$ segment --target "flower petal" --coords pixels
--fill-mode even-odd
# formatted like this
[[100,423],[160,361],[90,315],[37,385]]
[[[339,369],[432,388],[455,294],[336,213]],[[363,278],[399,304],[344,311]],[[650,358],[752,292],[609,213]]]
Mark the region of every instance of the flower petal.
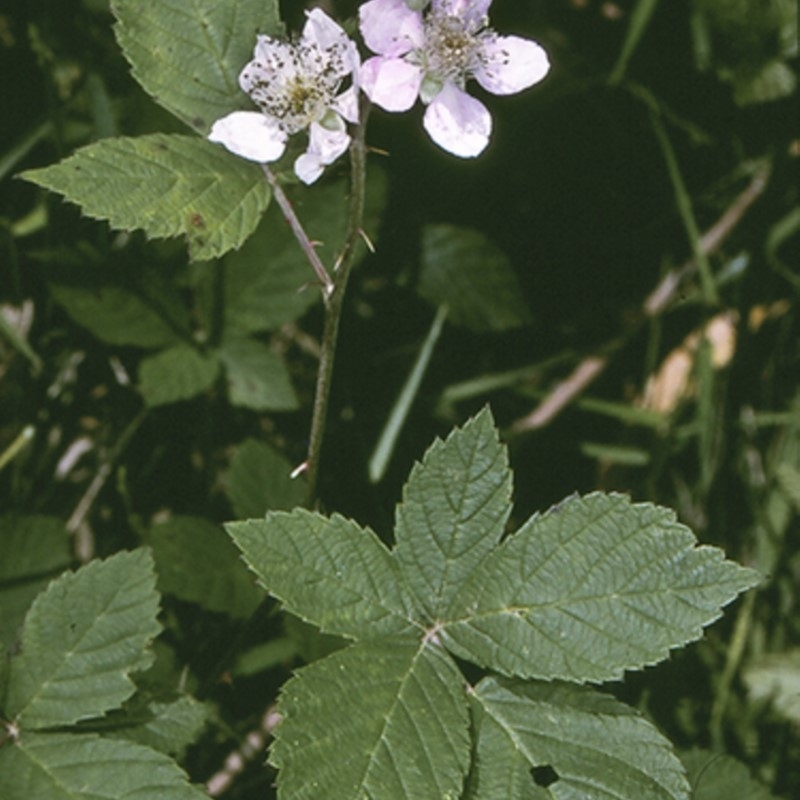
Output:
[[277,127],[272,120],[258,112],[238,111],[221,118],[214,123],[208,136],[210,141],[222,144],[231,152],[243,158],[261,163],[272,162],[281,157],[285,149],[286,134]]
[[485,148],[488,143],[492,127],[491,115],[482,103],[471,97],[453,84],[448,82],[427,108],[423,120],[424,127],[435,143],[452,154],[462,157],[473,157],[479,155]]
[[549,71],[550,66],[547,54],[540,45],[533,41],[514,36],[488,36],[483,39],[481,50],[481,64],[473,72],[475,79],[488,91],[497,95],[504,95],[516,93],[542,80]]
[[411,10],[404,0],[372,0],[361,5],[359,11],[360,29],[367,47],[374,52],[387,57],[397,57],[423,45],[425,40],[421,12]]
[[315,43],[324,50],[336,44],[347,40],[347,35],[340,25],[318,7],[306,12],[307,19],[302,32],[302,40]]
[[470,30],[475,30],[485,23],[492,0],[433,0],[432,11],[435,13],[458,18],[466,21]]
[[311,184],[319,178],[323,171],[324,167],[332,163],[346,151],[349,145],[351,138],[342,125],[340,130],[331,130],[315,122],[310,125],[309,132],[309,146],[306,152],[297,158],[295,162],[295,172],[300,180],[307,184]]
[[399,58],[385,58],[378,56],[368,60],[361,66],[360,77],[361,88],[372,102],[388,111],[396,112],[405,111],[412,107],[418,95],[423,77],[422,69]]
[[346,120],[354,124],[358,123],[359,119],[359,94],[357,86],[352,86],[335,98],[330,107],[334,111],[341,115]]

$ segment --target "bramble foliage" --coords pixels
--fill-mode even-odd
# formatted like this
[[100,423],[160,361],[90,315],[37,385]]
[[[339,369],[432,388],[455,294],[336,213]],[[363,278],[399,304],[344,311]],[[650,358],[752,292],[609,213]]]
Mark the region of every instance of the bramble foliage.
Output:
[[[0,132],[0,800],[338,798],[488,800],[760,800],[797,797],[800,789],[800,588],[800,413],[798,331],[797,3],[736,0],[488,3],[499,36],[519,36],[494,74],[482,71],[502,51],[472,17],[431,21],[397,66],[376,10],[398,9],[411,27],[442,2],[372,2],[366,34],[356,0],[319,3],[373,61],[359,125],[318,107],[304,82],[282,86],[292,114],[354,143],[312,187],[298,185],[292,165],[310,143],[305,130],[288,135],[285,154],[265,169],[206,139],[215,120],[258,108],[238,84],[259,35],[298,40],[309,4],[265,0],[12,0],[0,15],[3,126]],[[318,378],[336,350],[325,436],[314,444]],[[304,46],[324,59],[329,29],[320,24]],[[327,94],[339,98],[352,88],[349,61],[341,85],[328,74]],[[534,89],[515,59],[540,54]],[[474,133],[449,123],[460,102]],[[402,104],[395,90],[416,106],[405,115],[385,113]]]
[[[372,532],[338,516],[327,517],[302,510],[268,513],[265,519],[231,523],[225,526],[264,587],[293,613],[329,632],[357,640],[353,645],[299,671],[283,689],[278,708],[283,717],[271,755],[282,797],[459,797],[473,751],[476,755],[467,798],[527,797],[538,790],[530,770],[550,767],[555,774],[554,798],[592,784],[595,797],[687,798],[690,786],[667,741],[640,715],[605,695],[572,685],[603,681],[664,659],[670,650],[695,639],[738,593],[759,583],[758,573],[725,560],[720,549],[701,547],[671,511],[603,493],[571,497],[502,538],[510,510],[511,473],[488,410],[442,441],[436,442],[412,472],[396,512],[396,547],[390,552]],[[452,655],[508,677],[486,677],[469,687]]]

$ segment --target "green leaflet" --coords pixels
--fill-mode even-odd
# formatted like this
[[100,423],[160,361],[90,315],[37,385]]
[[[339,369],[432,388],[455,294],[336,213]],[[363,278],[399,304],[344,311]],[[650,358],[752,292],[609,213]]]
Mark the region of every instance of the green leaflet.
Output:
[[200,605],[208,610],[227,613],[234,617],[247,617],[253,613],[263,598],[263,593],[256,585],[253,577],[242,562],[237,550],[221,528],[204,518],[176,515],[148,530],[144,536],[146,543],[152,548],[156,564],[159,590]]
[[500,443],[489,412],[485,410],[461,429],[454,430],[445,442],[436,441],[428,450],[422,462],[415,465],[404,489],[403,498],[396,511],[396,548],[394,552],[406,586],[414,596],[415,611],[423,610],[426,623],[442,618],[454,596],[482,560],[498,543],[511,510],[511,479],[506,450]]
[[147,668],[152,662],[152,655],[145,648],[161,629],[156,617],[159,599],[156,589],[152,558],[147,550],[118,553],[104,561],[94,561],[74,573],[66,573],[52,583],[34,602],[25,619],[19,652],[11,660],[5,697],[2,704],[4,715],[27,730],[68,725],[79,720],[95,717],[117,707],[136,690],[129,673]]
[[531,322],[530,313],[523,300],[518,280],[506,255],[480,233],[472,229],[440,224],[423,228],[420,277],[418,290],[421,296],[434,306],[446,305],[448,309],[448,321],[479,332],[502,331],[518,328]]
[[696,749],[681,754],[681,759],[685,766],[692,789],[692,800],[771,800],[774,796],[752,777],[746,765],[725,754]]
[[112,8],[118,21],[115,31],[123,53],[132,66],[133,75],[150,95],[161,105],[200,133],[206,134],[215,120],[238,108],[249,108],[250,104],[238,85],[238,73],[251,58],[258,33],[274,35],[282,31],[277,0],[238,0],[232,3],[215,0],[160,0],[156,3],[146,0],[113,0]]
[[293,467],[283,455],[265,443],[252,438],[244,441],[237,449],[223,478],[224,488],[233,508],[235,516],[239,518],[261,517],[269,510],[287,510],[302,504],[306,492],[305,483],[301,476],[293,479],[291,475]]
[[230,401],[233,405],[252,409],[258,411],[284,411],[295,410],[299,404],[290,379],[288,371],[281,357],[272,351],[264,344],[253,339],[243,338],[223,341],[218,353],[220,359],[225,367]]
[[468,713],[461,677],[453,660],[439,647],[404,637],[355,644],[299,671],[283,688],[278,709],[285,719],[278,728],[269,760],[280,769],[278,781],[279,795],[284,800],[331,798],[341,800],[421,798],[459,798],[469,760]]
[[[688,797],[689,785],[680,762],[673,752],[670,744],[651,724],[632,709],[610,697],[587,688],[555,683],[522,682],[514,680],[487,678],[479,683],[472,696],[478,740],[477,759],[470,800],[492,800],[499,797],[495,789],[513,775],[517,776],[513,794],[503,795],[510,800],[538,796],[531,770],[550,768],[554,791],[541,797],[590,797],[594,800],[617,800],[621,797],[643,800],[677,800]],[[514,754],[514,764],[503,763],[510,753]],[[505,771],[511,767],[510,775],[499,774],[498,769]]]
[[586,682],[620,678],[625,669],[638,669],[666,658],[669,650],[700,638],[702,629],[720,616],[722,607],[761,580],[757,573],[726,560],[720,548],[698,547],[691,531],[676,520],[674,512],[647,503],[633,504],[623,495],[595,493],[584,497],[569,498],[543,515],[536,515],[491,553],[454,600],[443,626],[443,639],[455,654],[508,675]]
[[243,553],[247,563],[270,593],[281,600],[290,611],[320,627],[323,631],[352,638],[373,638],[407,632],[413,624],[405,615],[394,564],[389,553],[374,533],[338,515],[327,518],[298,508],[293,513],[269,512],[265,518],[227,524],[226,529]]
[[89,287],[62,285],[51,283],[50,290],[54,298],[74,320],[85,327],[100,340],[115,345],[130,345],[145,348],[154,348],[166,347],[181,342],[181,335],[190,336],[188,319],[172,322],[166,315],[166,310],[156,306],[146,298],[124,288],[116,286]]
[[151,238],[186,236],[191,260],[204,260],[216,257],[241,245],[256,227],[270,199],[269,187],[258,165],[232,156],[222,148],[197,137],[161,134],[154,134],[135,138],[111,138],[86,146],[58,164],[25,172],[21,176],[79,205],[87,216],[108,221],[112,227],[124,230],[142,229]]
[[212,387],[220,373],[221,365],[214,355],[204,353],[188,345],[178,345],[141,360],[139,370],[140,388],[147,405],[152,407],[190,399],[206,391]]
[[[69,540],[63,521],[50,516],[7,514],[0,517],[0,622],[0,650],[11,649],[19,634],[19,630],[27,611],[39,592],[45,588],[51,578],[68,567],[71,560]],[[0,678],[0,695],[2,695],[2,683]]]
[[168,757],[141,745],[130,742],[104,739],[94,735],[60,734],[33,734],[24,734],[17,743],[5,745],[0,751],[0,797],[7,800],[153,800],[201,800],[206,794],[188,783],[185,773]]

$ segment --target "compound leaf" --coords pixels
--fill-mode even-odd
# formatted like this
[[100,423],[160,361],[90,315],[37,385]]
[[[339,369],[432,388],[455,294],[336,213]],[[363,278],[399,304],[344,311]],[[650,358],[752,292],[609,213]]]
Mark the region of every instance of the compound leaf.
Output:
[[132,66],[134,76],[148,93],[162,106],[199,132],[206,134],[215,120],[238,108],[250,107],[238,84],[238,73],[252,57],[257,33],[273,35],[281,31],[278,0],[239,0],[231,4],[214,0],[162,0],[154,4],[151,0],[114,0],[111,6],[118,21],[114,31],[125,56]]
[[112,227],[124,230],[142,229],[149,238],[186,236],[192,260],[211,259],[241,245],[255,228],[269,202],[270,190],[257,164],[233,157],[223,149],[198,137],[177,135],[153,134],[136,138],[109,138],[87,146],[55,165],[25,172],[22,177],[52,191],[81,206],[85,214],[93,218],[107,220]]
[[[512,794],[502,794],[504,800],[590,797],[594,800],[618,800],[623,797],[641,800],[689,800],[689,785],[682,766],[667,740],[637,712],[612,698],[583,687],[555,683],[523,682],[505,679],[487,678],[479,682],[472,697],[478,741],[476,762],[469,796],[470,800],[488,800],[499,797],[494,791],[497,786],[508,786],[513,776]],[[514,763],[509,775],[509,758]]]
[[456,593],[486,555],[500,540],[511,509],[511,478],[506,449],[500,444],[491,413],[485,409],[462,428],[454,430],[445,441],[437,440],[413,469],[396,512],[396,557],[405,583],[412,593],[415,610],[422,611],[428,622],[442,617]]
[[270,593],[282,601],[288,610],[328,632],[354,638],[376,637],[400,633],[409,630],[411,623],[405,615],[395,568],[389,553],[374,533],[338,515],[327,517],[300,509],[290,512],[269,512],[264,518],[226,524],[226,529],[243,553],[247,563]]
[[23,728],[32,729],[68,725],[82,719],[92,718],[118,706],[136,690],[129,673],[147,668],[153,661],[147,646],[161,629],[157,619],[159,596],[156,590],[152,556],[146,549],[116,554],[104,561],[94,561],[73,573],[66,573],[53,582],[34,602],[26,617],[22,633],[20,652],[11,659],[4,712]]
[[443,643],[455,654],[507,675],[585,682],[620,678],[625,669],[637,669],[665,658],[670,649],[700,638],[703,628],[721,616],[721,608],[760,580],[758,573],[725,559],[722,550],[707,546],[698,547],[691,531],[677,521],[673,511],[646,503],[634,504],[624,495],[595,493],[584,497],[571,497],[544,514],[535,516],[489,555],[453,601],[442,630]]
[[134,800],[201,800],[208,795],[188,783],[186,775],[170,758],[147,747],[130,742],[102,738],[95,735],[57,734],[35,734],[26,732],[15,742],[0,749],[0,797],[6,800]]
[[357,643],[301,670],[284,686],[277,709],[284,719],[278,727],[269,760],[280,769],[278,780],[279,796],[284,800],[335,798],[339,800],[361,800],[365,798],[459,798],[469,760],[468,711],[462,678],[455,664],[442,648],[416,639],[399,639]]

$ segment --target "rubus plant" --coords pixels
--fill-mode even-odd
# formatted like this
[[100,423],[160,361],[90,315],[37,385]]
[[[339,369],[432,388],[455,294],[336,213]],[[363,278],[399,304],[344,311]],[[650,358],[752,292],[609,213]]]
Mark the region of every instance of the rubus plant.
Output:
[[[192,785],[178,762],[214,714],[179,682],[158,685],[168,657],[158,646],[160,593],[238,618],[254,615],[269,593],[289,614],[334,637],[328,654],[297,670],[279,693],[270,755],[280,799],[686,800],[697,775],[708,768],[703,791],[720,797],[727,777],[697,754],[679,754],[647,716],[597,687],[667,659],[671,651],[695,641],[739,594],[758,585],[761,575],[698,541],[670,509],[611,493],[576,495],[512,528],[512,473],[490,409],[484,409],[430,448],[412,470],[396,509],[393,547],[353,519],[316,510],[337,337],[349,276],[383,204],[381,178],[367,176],[367,122],[370,103],[393,113],[423,103],[423,127],[437,145],[459,158],[477,157],[491,141],[492,114],[467,88],[472,80],[495,96],[516,93],[541,81],[550,70],[546,51],[536,42],[496,33],[489,25],[490,0],[369,0],[358,9],[363,49],[319,7],[309,10],[300,34],[287,37],[276,0],[113,0],[117,39],[140,85],[192,132],[101,139],[48,168],[27,171],[23,177],[78,204],[86,215],[154,239],[184,236],[194,270],[178,292],[156,279],[85,289],[61,278],[51,286],[54,300],[104,342],[155,351],[140,362],[138,382],[146,408],[165,405],[210,392],[224,374],[230,405],[263,412],[298,408],[288,368],[259,336],[295,320],[320,298],[324,316],[307,452],[289,484],[287,463],[252,440],[240,449],[227,475],[230,501],[242,520],[226,523],[227,536],[205,520],[179,516],[149,527],[136,520],[139,546],[63,573],[70,561],[61,527],[51,518],[0,518],[0,535],[10,557],[0,564],[0,576],[16,588],[0,621],[7,656],[0,666],[0,798],[10,800],[194,798],[220,792]],[[497,255],[443,225],[426,229],[426,241],[448,266],[423,278],[423,293],[439,307],[438,326],[446,317],[499,331],[491,296],[465,312],[452,285],[466,279],[507,293],[506,318],[525,318],[502,262],[487,280],[481,268]],[[350,187],[334,181],[312,186],[349,151]],[[262,217],[274,199],[289,229]],[[760,787],[741,776],[738,789],[755,797]],[[255,474],[270,487],[247,489]]]
[[[504,537],[511,510],[511,471],[487,410],[442,441],[437,441],[413,469],[395,513],[395,546],[390,552],[374,533],[338,515],[328,517],[301,509],[225,526],[264,587],[294,614],[356,643],[300,670],[283,688],[277,709],[282,717],[271,753],[281,796],[360,798],[639,798],[643,800],[690,797],[685,771],[667,740],[635,710],[585,685],[615,679],[666,658],[670,650],[700,637],[702,627],[719,616],[721,607],[760,581],[756,572],[726,560],[719,548],[697,547],[693,534],[667,509],[606,493],[570,497]],[[460,671],[456,658],[490,671],[474,684]]]

